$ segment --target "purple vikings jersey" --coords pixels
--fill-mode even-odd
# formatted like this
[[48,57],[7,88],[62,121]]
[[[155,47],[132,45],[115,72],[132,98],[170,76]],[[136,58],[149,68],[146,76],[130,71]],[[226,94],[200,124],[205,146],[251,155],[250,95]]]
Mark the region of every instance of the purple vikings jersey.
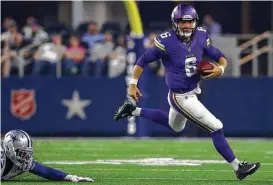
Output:
[[211,45],[210,40],[206,31],[201,27],[197,27],[190,43],[188,44],[183,43],[173,30],[168,31],[163,33],[159,35],[154,39],[155,43],[155,46],[144,53],[137,62],[136,65],[143,67],[147,64],[161,58],[166,72],[166,82],[169,88],[173,92],[178,93],[182,93],[190,91],[196,88],[200,80],[200,76],[197,72],[197,68],[202,60],[202,55],[205,54],[213,60],[218,62],[219,58],[225,55],[219,50]]

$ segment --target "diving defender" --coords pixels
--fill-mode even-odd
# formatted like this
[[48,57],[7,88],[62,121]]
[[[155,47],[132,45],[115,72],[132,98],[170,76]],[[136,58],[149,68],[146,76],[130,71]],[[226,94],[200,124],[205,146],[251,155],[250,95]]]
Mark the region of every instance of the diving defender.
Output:
[[81,177],[60,171],[60,170],[55,169],[45,166],[34,160],[33,142],[31,138],[25,131],[21,130],[10,130],[4,137],[1,144],[1,181],[5,181],[10,180],[26,172],[30,172],[31,173],[39,176],[46,179],[56,181],[62,181],[83,182],[93,182],[92,178],[86,177]]

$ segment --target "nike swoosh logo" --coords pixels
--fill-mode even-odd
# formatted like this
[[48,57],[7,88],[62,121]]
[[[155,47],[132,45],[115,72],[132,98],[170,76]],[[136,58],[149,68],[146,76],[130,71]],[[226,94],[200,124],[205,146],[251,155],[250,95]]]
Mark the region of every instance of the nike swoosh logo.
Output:
[[248,170],[248,172],[249,172],[257,166],[255,164],[253,167]]

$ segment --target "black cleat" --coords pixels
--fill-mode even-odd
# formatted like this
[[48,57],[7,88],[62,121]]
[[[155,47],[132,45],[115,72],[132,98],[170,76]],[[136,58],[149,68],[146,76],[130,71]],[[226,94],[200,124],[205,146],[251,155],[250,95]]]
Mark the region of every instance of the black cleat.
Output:
[[235,172],[238,179],[241,180],[242,180],[249,175],[251,175],[257,171],[255,170],[258,170],[261,164],[259,163],[251,163],[244,161],[239,164],[239,169]]
[[131,117],[132,116],[132,112],[136,109],[136,107],[131,101],[127,100],[125,100],[124,104],[118,108],[119,109],[115,112],[114,116],[114,120],[117,121],[120,119],[127,117]]

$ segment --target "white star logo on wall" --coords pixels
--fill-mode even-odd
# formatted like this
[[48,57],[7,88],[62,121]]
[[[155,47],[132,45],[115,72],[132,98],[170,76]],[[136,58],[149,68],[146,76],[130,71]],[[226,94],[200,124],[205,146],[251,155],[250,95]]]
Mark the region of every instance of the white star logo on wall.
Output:
[[67,119],[71,119],[73,116],[77,116],[82,120],[86,118],[86,115],[84,109],[91,104],[91,100],[85,99],[80,99],[80,96],[78,91],[76,90],[73,91],[72,99],[64,99],[62,100],[62,104],[68,108],[68,111],[66,117]]

